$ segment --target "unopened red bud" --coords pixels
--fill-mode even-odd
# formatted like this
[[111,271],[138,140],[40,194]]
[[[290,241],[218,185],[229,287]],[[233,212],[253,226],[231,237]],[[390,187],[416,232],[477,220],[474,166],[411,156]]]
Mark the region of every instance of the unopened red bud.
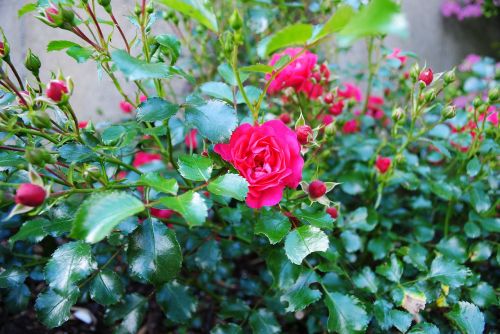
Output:
[[33,184],[29,183],[21,184],[16,193],[15,198],[15,203],[23,205],[32,207],[36,207],[44,203],[46,196],[46,192],[44,188],[38,185]]
[[419,74],[418,80],[424,82],[426,86],[430,85],[432,83],[433,79],[433,72],[431,68],[428,68],[424,70]]
[[391,158],[379,156],[376,161],[375,165],[378,170],[383,174],[387,172],[390,167],[392,162]]
[[337,219],[338,215],[338,210],[334,207],[330,207],[326,209],[326,212],[332,217],[330,218]]
[[45,9],[45,17],[46,17],[48,21],[55,24],[58,19],[59,11],[59,9],[52,4],[50,6]]
[[311,182],[308,188],[308,192],[311,198],[318,198],[324,195],[325,194],[327,189],[325,183],[319,180],[314,180],[316,181]]
[[334,95],[330,92],[328,92],[324,97],[324,102],[328,104],[329,104],[333,103],[334,99]]
[[297,127],[296,131],[297,137],[298,140],[301,145],[305,145],[310,142],[310,141],[312,138],[313,132],[310,126],[306,125],[302,125],[302,126]]
[[46,90],[47,97],[57,103],[61,102],[63,99],[64,95],[69,93],[68,86],[67,88],[66,82],[65,82],[61,80],[51,80],[47,86],[47,92]]
[[292,119],[291,118],[290,114],[286,113],[282,113],[279,117],[279,118],[283,123],[288,124],[290,123]]

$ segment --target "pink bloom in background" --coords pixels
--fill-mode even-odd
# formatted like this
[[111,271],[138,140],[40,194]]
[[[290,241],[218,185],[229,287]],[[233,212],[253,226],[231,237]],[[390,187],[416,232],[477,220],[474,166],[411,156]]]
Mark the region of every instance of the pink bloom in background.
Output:
[[128,102],[126,101],[121,101],[119,105],[122,112],[127,113],[129,113],[133,112],[135,108]]
[[137,168],[143,165],[154,161],[161,160],[161,156],[160,154],[156,154],[145,152],[137,152],[134,157],[134,159],[132,165]]
[[461,6],[456,2],[452,0],[447,0],[442,3],[441,8],[441,12],[443,16],[448,17],[455,16],[459,14],[461,10]]
[[343,86],[344,90],[339,88],[338,92],[338,96],[347,99],[353,99],[357,102],[360,102],[362,99],[362,93],[360,88],[354,84],[350,83],[344,83]]
[[326,126],[330,125],[334,120],[333,116],[326,114],[328,115],[324,115],[322,121],[323,125]]
[[151,215],[157,218],[162,219],[169,219],[175,212],[175,211],[168,209],[163,209],[151,208],[150,211]]
[[400,55],[401,51],[402,50],[398,48],[394,48],[392,53],[387,56],[388,59],[398,59],[401,63],[401,65],[403,65],[405,64],[407,60],[407,56]]
[[354,133],[359,131],[359,125],[357,120],[353,119],[346,122],[344,124],[342,128],[343,133],[347,134]]
[[391,165],[391,158],[379,156],[379,158],[378,156],[375,163],[375,167],[379,170],[379,172],[383,174],[387,172]]
[[384,116],[384,112],[381,108],[384,102],[383,98],[379,96],[370,96],[368,100],[368,106],[367,115],[368,115],[376,119],[380,119]]
[[314,100],[323,95],[323,86],[319,83],[313,83],[312,81],[308,80],[301,85],[297,91],[300,92],[304,92],[309,99]]
[[459,70],[463,72],[472,70],[472,67],[473,65],[481,60],[481,58],[479,55],[473,54],[469,54],[459,66]]
[[470,98],[466,96],[459,96],[453,100],[453,105],[458,108],[461,109],[465,108],[470,101]]
[[196,150],[198,146],[197,136],[198,130],[196,129],[191,129],[185,137],[185,144],[187,148],[192,150]]
[[[270,84],[268,91],[271,94],[275,94],[286,88],[291,87],[297,90],[309,79],[317,63],[317,56],[309,51],[306,51],[281,71]],[[273,66],[285,55],[292,57],[296,56],[302,49],[300,48],[289,48],[281,52],[273,55],[269,64],[269,65]],[[270,80],[272,74],[267,74],[265,78],[266,80]]]
[[147,96],[143,95],[140,95],[139,99],[141,103],[146,101],[147,100]]
[[65,81],[59,80],[51,80],[47,85],[46,89],[46,93],[47,97],[57,103],[61,102],[63,98],[69,91]]
[[84,128],[88,125],[88,121],[79,121],[78,123],[78,127],[80,128]]
[[479,115],[478,120],[480,122],[482,122],[486,116],[486,121],[491,123],[495,126],[498,126],[498,111],[496,111],[496,107],[495,106],[491,106],[487,109],[486,113]]
[[246,201],[247,205],[252,208],[259,208],[263,206],[273,206],[280,202],[285,187],[296,188],[301,180],[304,161],[300,153],[301,148],[295,133],[282,122],[278,120],[272,120],[259,125],[242,124],[233,133],[228,144],[216,144],[214,149],[222,158],[232,164],[249,183],[249,190]]

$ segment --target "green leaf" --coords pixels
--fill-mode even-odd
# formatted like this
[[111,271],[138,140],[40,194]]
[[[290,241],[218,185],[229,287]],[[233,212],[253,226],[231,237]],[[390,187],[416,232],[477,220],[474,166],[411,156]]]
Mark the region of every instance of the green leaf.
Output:
[[272,73],[275,67],[265,64],[258,63],[258,64],[241,67],[240,70],[244,72],[248,72],[265,73]]
[[294,212],[295,217],[304,222],[306,222],[318,228],[332,230],[333,228],[333,222],[334,222],[333,218],[322,209],[319,210],[313,207],[304,207],[306,208],[299,209]]
[[26,240],[33,243],[40,242],[44,237],[48,235],[48,233],[44,228],[44,224],[49,222],[48,220],[41,218],[35,218],[35,219],[25,222],[21,227],[18,232],[9,239],[9,243],[13,246],[16,241]]
[[70,143],[64,145],[59,148],[59,153],[62,158],[68,162],[72,163],[74,162],[79,163],[84,162],[93,161],[97,156],[91,149],[86,146],[79,144]]
[[165,34],[155,36],[155,41],[159,44],[163,54],[169,57],[171,61],[169,65],[174,65],[177,61],[177,60],[180,55],[181,48],[181,44],[177,37],[173,35]]
[[286,256],[285,253],[282,249],[273,249],[266,257],[267,268],[270,272],[273,279],[273,287],[281,290],[285,290],[295,283],[301,272],[301,266],[291,263]]
[[470,201],[476,212],[481,213],[488,211],[492,204],[490,198],[484,190],[477,184],[476,183],[469,191],[469,195]]
[[13,288],[23,284],[28,274],[24,269],[17,267],[11,267],[0,272],[0,288]]
[[153,172],[147,173],[142,174],[140,178],[139,183],[145,186],[151,187],[153,189],[159,192],[175,195],[177,194],[179,187],[177,181],[174,179],[167,179],[158,172]]
[[74,287],[70,290],[66,291],[63,294],[52,289],[49,289],[39,294],[35,304],[35,309],[38,317],[44,325],[50,328],[58,327],[68,320],[71,316],[70,312],[71,308],[77,301],[80,293],[78,288]]
[[95,243],[100,241],[109,235],[114,228],[123,220],[144,210],[144,204],[135,197],[124,192],[116,192],[94,193],[81,204],[76,213],[71,236],[75,238],[82,239],[90,243]]
[[313,31],[314,27],[310,24],[297,23],[292,25],[287,26],[283,29],[264,39],[258,44],[257,49],[260,57],[265,57],[277,50],[291,46],[299,46],[306,45],[307,41],[311,38]]
[[469,257],[471,262],[479,262],[488,260],[492,254],[493,251],[491,245],[486,241],[476,242],[469,251]]
[[219,245],[217,241],[212,239],[203,243],[203,244],[197,251],[194,259],[196,263],[202,270],[207,271],[215,271],[216,268],[221,259],[221,253]]
[[203,225],[205,221],[208,214],[208,209],[204,199],[196,192],[189,191],[177,197],[166,197],[159,200],[164,206],[177,212],[182,215],[190,227]]
[[24,311],[28,306],[29,300],[30,302],[31,292],[26,284],[21,284],[17,286],[9,289],[5,298],[4,303],[5,308],[11,313],[16,313]]
[[169,119],[176,114],[179,109],[179,106],[161,98],[157,97],[151,97],[146,100],[139,105],[137,109],[137,113],[136,117],[138,122],[147,122],[164,121]]
[[212,101],[208,101],[206,104],[199,106],[190,105],[186,107],[186,121],[199,130],[201,135],[213,142],[218,143],[224,141],[229,138],[232,132],[237,127],[237,122],[236,111],[231,107],[222,101],[214,100]]
[[75,284],[90,275],[97,267],[92,255],[90,246],[82,241],[74,241],[62,245],[53,253],[45,268],[45,278],[51,289],[61,293],[65,293],[73,288]]
[[373,312],[375,317],[377,321],[380,328],[386,331],[391,327],[393,323],[392,320],[390,312],[392,310],[393,306],[393,305],[384,299],[379,299],[374,303]]
[[209,183],[207,189],[212,193],[216,195],[223,196],[228,196],[236,199],[241,201],[245,200],[246,196],[248,192],[248,182],[244,178],[239,175],[230,173],[221,176],[214,180]]
[[210,158],[199,155],[194,154],[192,155],[181,155],[178,160],[179,170],[180,174],[186,179],[196,181],[208,181],[211,175],[213,167],[212,162]]
[[316,41],[330,34],[338,32],[347,25],[355,13],[352,7],[348,5],[340,5],[336,11],[313,37],[313,41]]
[[105,312],[105,322],[109,325],[113,325],[118,321],[120,321],[115,330],[114,333],[119,334],[136,334],[139,330],[148,306],[148,299],[136,293],[131,293],[133,294],[126,295],[123,302],[112,306]]
[[241,334],[242,330],[240,326],[232,323],[226,323],[228,324],[220,325],[220,324],[213,328],[210,332],[210,334]]
[[84,48],[80,46],[72,46],[66,51],[67,55],[71,57],[77,61],[77,63],[83,63],[87,61],[93,54],[94,52],[92,49]]
[[353,211],[348,213],[345,217],[345,221],[344,225],[352,229],[359,229],[365,231],[370,231],[374,229],[376,225],[367,223],[368,217],[368,211],[366,207],[361,207]]
[[219,99],[225,100],[229,102],[233,102],[233,92],[229,86],[225,83],[221,82],[206,82],[200,86],[200,88],[203,94]]
[[291,226],[289,219],[277,211],[268,210],[262,212],[259,216],[254,229],[254,233],[264,235],[268,238],[271,244],[275,244],[281,241],[287,234],[290,230]]
[[341,233],[340,237],[345,249],[348,253],[352,253],[357,251],[361,249],[362,243],[360,236],[356,233],[350,230],[346,230]]
[[74,42],[65,40],[53,40],[52,42],[51,40],[47,46],[47,52],[64,50],[65,49],[76,46],[76,47],[80,47],[80,45]]
[[196,311],[197,304],[196,300],[189,291],[188,287],[181,285],[178,282],[174,281],[161,286],[163,287],[156,293],[156,299],[160,307],[161,307],[167,318],[176,323],[184,323],[188,322]]
[[475,177],[479,173],[481,168],[481,164],[478,158],[476,157],[475,157],[469,161],[466,167],[467,173],[469,177]]
[[213,11],[209,8],[208,4],[209,2],[201,0],[159,0],[159,2],[197,21],[209,29],[216,33],[218,32],[217,19]]
[[249,323],[251,327],[254,334],[273,334],[281,332],[281,328],[279,324],[273,314],[265,309],[260,309],[253,312],[249,318]]
[[395,309],[390,311],[390,315],[393,326],[395,326],[400,332],[404,333],[408,331],[408,330],[411,325],[413,319],[412,315],[407,312],[401,311]]
[[327,293],[324,300],[329,312],[328,322],[327,323],[329,331],[333,331],[342,334],[359,333],[365,331],[370,319],[367,314],[363,305],[356,297],[335,292],[336,293]]
[[467,245],[464,239],[456,236],[453,236],[446,239],[446,238],[441,239],[437,245],[436,244],[436,249],[446,257],[454,260],[459,263],[464,263],[467,259]]
[[[225,82],[232,86],[237,86],[238,84],[235,74],[231,66],[226,63],[221,63],[217,68],[219,75],[223,78]],[[250,74],[240,71],[240,79],[242,83],[246,81],[248,79],[249,75]]]
[[440,334],[440,332],[438,328],[433,324],[425,322],[421,322],[412,327],[408,334]]
[[470,272],[467,268],[443,257],[439,256],[432,261],[431,265],[431,269],[427,277],[428,278],[438,281],[453,288],[459,287],[464,284],[466,279]]
[[37,3],[28,3],[26,4],[18,10],[18,18],[22,17],[23,16],[28,13],[35,11],[37,8]]
[[405,262],[409,263],[413,265],[418,269],[422,271],[427,271],[427,264],[426,266],[428,252],[427,249],[419,244],[412,244],[409,248],[407,256],[404,257]]
[[483,308],[488,307],[492,305],[498,305],[498,300],[495,291],[492,286],[485,282],[481,282],[476,286],[469,290],[470,299],[477,305]]
[[90,284],[89,292],[92,299],[98,303],[105,306],[114,304],[118,302],[122,297],[124,293],[124,287],[120,278],[116,273],[108,269],[102,270],[95,276]]
[[111,58],[118,68],[128,79],[133,81],[137,80],[156,79],[171,78],[174,74],[178,74],[173,68],[163,63],[147,63],[147,62],[133,57],[123,50],[116,50],[111,53]]
[[377,277],[371,269],[370,267],[364,267],[362,271],[361,271],[353,277],[353,282],[356,287],[360,289],[363,289],[372,293],[377,294],[379,281]]
[[285,253],[292,263],[299,265],[305,257],[314,252],[323,252],[327,250],[329,245],[329,240],[325,233],[316,227],[310,226],[301,226],[288,234],[285,241]]
[[380,265],[376,268],[376,272],[391,281],[397,283],[399,283],[402,275],[403,273],[403,266],[395,254],[391,254],[390,262]]
[[352,18],[340,32],[341,35],[350,37],[351,38],[358,38],[366,36],[371,36],[383,34],[395,34],[405,37],[407,34],[407,27],[408,25],[405,18],[400,11],[400,6],[391,0],[372,0],[356,14]]
[[16,167],[22,165],[26,163],[26,160],[23,155],[18,155],[20,154],[10,151],[3,151],[5,152],[0,152],[0,166],[5,167]]
[[302,310],[312,303],[314,303],[320,299],[322,294],[319,290],[315,289],[311,289],[310,285],[319,281],[318,275],[312,270],[308,269],[301,273],[297,280],[293,285],[288,288],[280,299],[281,302],[287,302],[288,304],[286,311],[289,312],[294,312]]
[[129,269],[132,275],[146,281],[158,286],[171,280],[176,277],[180,270],[182,262],[182,254],[180,246],[173,231],[169,229],[163,224],[154,219],[147,219],[130,235],[127,256],[129,264]]
[[483,313],[479,309],[476,305],[463,301],[459,301],[458,304],[455,304],[452,310],[444,315],[453,323],[453,325],[464,334],[482,334],[484,330],[485,325],[485,321]]

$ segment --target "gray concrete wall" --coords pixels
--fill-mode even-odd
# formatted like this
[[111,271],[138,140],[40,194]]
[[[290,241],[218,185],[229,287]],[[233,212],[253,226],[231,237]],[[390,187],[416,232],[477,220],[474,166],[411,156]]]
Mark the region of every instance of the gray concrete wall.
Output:
[[[72,101],[78,114],[81,119],[107,120],[115,120],[123,117],[117,105],[121,99],[110,81],[104,74],[102,82],[97,79],[96,65],[92,62],[78,64],[63,52],[55,52],[49,53],[45,51],[49,40],[60,39],[74,40],[69,32],[49,28],[29,14],[18,20],[16,11],[29,1],[0,0],[0,24],[4,29],[11,43],[13,61],[20,66],[27,48],[31,47],[35,53],[41,56],[43,64],[42,80],[48,80],[47,72],[61,70],[75,80],[75,89]],[[387,45],[416,53],[437,71],[447,70],[459,63],[464,56],[470,53],[476,53],[484,55],[495,55],[491,43],[500,41],[500,25],[498,19],[490,20],[483,19],[460,22],[442,17],[439,10],[441,0],[403,0],[403,9],[409,21],[410,35],[408,39],[389,38]],[[113,0],[113,7],[117,18],[129,36],[134,36],[135,31],[124,16],[134,7],[135,0]],[[358,43],[344,60],[363,62],[366,58],[364,43]],[[125,83],[124,87],[130,92],[134,91],[130,84]],[[115,44],[121,45],[121,41],[116,34]],[[168,27],[162,26],[162,32],[168,32]],[[26,72],[22,71],[22,76],[26,77]]]

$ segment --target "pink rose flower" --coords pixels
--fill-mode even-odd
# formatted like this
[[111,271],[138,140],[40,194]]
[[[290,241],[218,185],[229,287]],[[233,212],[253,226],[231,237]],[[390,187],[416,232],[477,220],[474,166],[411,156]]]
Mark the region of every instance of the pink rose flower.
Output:
[[344,83],[343,85],[344,89],[339,89],[338,92],[338,96],[347,99],[353,99],[357,102],[360,102],[362,99],[362,93],[360,88],[354,84],[350,83]]
[[159,154],[150,153],[146,152],[137,152],[134,157],[134,159],[132,165],[137,168],[143,165],[157,160],[161,160],[161,155]]
[[401,51],[402,50],[398,48],[394,48],[392,52],[392,53],[387,56],[388,59],[397,59],[400,61],[401,65],[404,65],[406,63],[407,59],[407,57],[402,55],[400,55]]
[[88,121],[79,121],[78,123],[78,127],[80,128],[84,128],[88,125]]
[[125,101],[121,101],[119,105],[121,110],[125,113],[129,113],[133,112],[135,108],[129,102]]
[[198,146],[197,136],[198,130],[196,129],[191,129],[185,137],[185,144],[188,149],[196,150]]
[[264,206],[273,206],[280,202],[285,187],[296,188],[301,180],[304,161],[300,153],[301,148],[295,133],[282,122],[278,120],[272,120],[259,125],[242,124],[233,133],[228,144],[216,144],[214,149],[222,158],[232,164],[249,183],[249,190],[246,201],[247,205],[252,208],[260,208]]
[[380,119],[384,116],[384,112],[381,108],[384,102],[383,98],[379,96],[370,96],[368,100],[368,110],[367,115],[368,115],[376,119]]
[[[269,94],[275,94],[286,88],[291,87],[297,90],[307,81],[309,80],[317,63],[317,56],[309,51],[306,51],[295,60],[283,69],[274,79],[271,83],[268,90]],[[300,48],[288,48],[282,52],[273,55],[268,65],[273,66],[284,56],[287,55],[294,58],[302,49]],[[265,78],[266,80],[270,80],[272,74],[267,74]]]
[[359,125],[357,120],[353,119],[346,122],[344,124],[342,128],[343,133],[346,134],[354,133],[359,131]]
[[392,158],[380,156],[376,159],[375,165],[379,172],[383,174],[387,172],[390,167],[392,162],[391,159]]

